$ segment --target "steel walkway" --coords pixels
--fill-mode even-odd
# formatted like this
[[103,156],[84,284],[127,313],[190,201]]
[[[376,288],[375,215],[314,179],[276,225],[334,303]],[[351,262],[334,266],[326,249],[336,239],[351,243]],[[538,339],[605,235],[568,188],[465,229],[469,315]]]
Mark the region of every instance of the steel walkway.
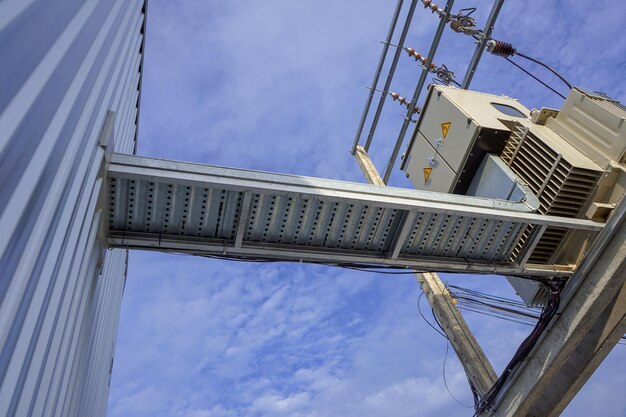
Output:
[[[389,266],[427,271],[512,274],[534,276],[562,276],[572,274],[572,266],[528,264],[527,260],[542,231],[548,226],[599,231],[603,225],[592,221],[534,214],[532,201],[512,202],[313,178],[162,160],[113,153],[108,163],[108,191],[109,245],[114,247],[168,251],[197,255],[332,264]],[[536,232],[516,258],[511,255],[522,231],[531,224]]]

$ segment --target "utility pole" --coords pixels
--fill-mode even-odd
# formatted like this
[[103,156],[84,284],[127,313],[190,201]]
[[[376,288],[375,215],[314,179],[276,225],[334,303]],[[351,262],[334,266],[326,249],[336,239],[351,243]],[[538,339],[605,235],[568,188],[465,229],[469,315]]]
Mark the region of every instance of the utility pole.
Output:
[[444,284],[436,273],[430,273],[417,274],[417,280],[425,294],[438,321],[441,325],[452,346],[457,354],[471,384],[480,396],[488,392],[497,379],[497,375],[457,307]]

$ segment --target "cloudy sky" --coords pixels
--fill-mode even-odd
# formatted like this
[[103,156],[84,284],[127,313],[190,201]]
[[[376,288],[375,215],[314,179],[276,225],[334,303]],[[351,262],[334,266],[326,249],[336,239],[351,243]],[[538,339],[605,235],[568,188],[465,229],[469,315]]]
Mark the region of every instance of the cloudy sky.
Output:
[[[471,416],[471,397],[464,374],[451,351],[444,366],[448,385],[456,400],[445,390],[442,374],[447,343],[420,318],[417,307],[420,290],[412,275],[382,275],[307,265],[238,263],[156,253],[132,252],[130,259],[108,409],[110,417],[134,416],[216,417],[247,416]],[[363,179],[349,151],[369,86],[395,4],[392,0],[213,1],[199,0],[176,1],[150,0],[138,153],[147,156],[356,181]],[[626,4],[612,1],[583,2],[572,0],[548,2],[507,2],[503,9],[493,36],[512,43],[518,50],[552,64],[576,85],[602,91],[626,103],[626,38],[623,27]],[[568,416],[626,416],[626,346],[617,346],[563,415]],[[499,57],[484,56],[471,88],[517,98],[529,107],[559,107],[562,100]],[[497,371],[502,369],[530,328],[467,312],[465,316]],[[391,101],[386,106],[370,153],[380,170],[386,162],[402,122],[403,109]],[[444,63],[461,78],[474,48],[470,39],[447,29],[435,63]],[[418,6],[406,44],[426,53],[438,19]],[[442,276],[444,280],[467,287],[513,297],[512,291],[501,277]],[[413,60],[403,58],[392,85],[394,90],[410,97],[420,72]],[[476,20],[483,24],[491,3],[458,1],[454,10],[477,5]],[[527,65],[564,93],[563,84],[540,69]],[[390,183],[403,187],[410,187],[397,169]],[[422,299],[422,311],[430,312]]]

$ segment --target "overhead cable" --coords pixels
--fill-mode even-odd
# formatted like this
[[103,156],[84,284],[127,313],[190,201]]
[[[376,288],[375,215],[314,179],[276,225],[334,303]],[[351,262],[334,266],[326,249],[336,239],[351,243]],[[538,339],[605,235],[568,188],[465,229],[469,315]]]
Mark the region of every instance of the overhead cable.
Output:
[[563,82],[566,84],[569,89],[573,88],[571,83],[564,78],[561,74],[551,67],[543,62],[535,58],[529,56],[520,52],[509,43],[492,39],[491,39],[486,42],[486,47],[489,52],[495,55],[507,58],[516,55],[523,58],[531,61],[537,64],[542,66],[547,69],[555,75]]

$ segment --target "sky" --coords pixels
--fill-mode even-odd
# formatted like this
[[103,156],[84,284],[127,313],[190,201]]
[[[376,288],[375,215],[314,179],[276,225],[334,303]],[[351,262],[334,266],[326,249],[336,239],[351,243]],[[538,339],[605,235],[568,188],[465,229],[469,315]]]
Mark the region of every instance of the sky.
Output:
[[[386,275],[299,264],[234,262],[146,252],[131,252],[112,377],[107,416],[248,417],[309,416],[471,416],[471,396],[465,376],[451,349],[446,356],[446,341],[426,324],[417,310],[420,290],[413,275]],[[363,177],[349,152],[367,93],[396,2],[379,0],[253,1],[149,0],[138,155],[361,182]],[[492,36],[511,43],[520,51],[551,64],[576,85],[605,93],[626,103],[626,39],[623,28],[626,3],[609,1],[583,2],[573,0],[546,2],[506,2]],[[626,346],[617,346],[562,415],[617,417],[626,416]],[[484,55],[471,89],[516,98],[528,107],[560,107],[562,100],[499,57]],[[496,370],[500,372],[531,328],[467,312],[463,314]],[[387,102],[369,154],[381,171],[389,157],[402,122],[403,110],[397,103]],[[446,64],[461,80],[474,48],[472,40],[447,29],[434,62]],[[419,5],[405,45],[427,53],[438,19]],[[442,280],[473,289],[512,297],[516,296],[502,277],[442,274]],[[391,89],[411,97],[420,72],[414,61],[402,56]],[[482,27],[491,6],[490,2],[457,1],[453,10],[477,5],[475,18]],[[564,85],[542,69],[521,62],[563,93]],[[390,185],[411,187],[396,167]],[[425,298],[420,305],[427,319],[433,319]],[[443,371],[453,397],[445,390]]]

